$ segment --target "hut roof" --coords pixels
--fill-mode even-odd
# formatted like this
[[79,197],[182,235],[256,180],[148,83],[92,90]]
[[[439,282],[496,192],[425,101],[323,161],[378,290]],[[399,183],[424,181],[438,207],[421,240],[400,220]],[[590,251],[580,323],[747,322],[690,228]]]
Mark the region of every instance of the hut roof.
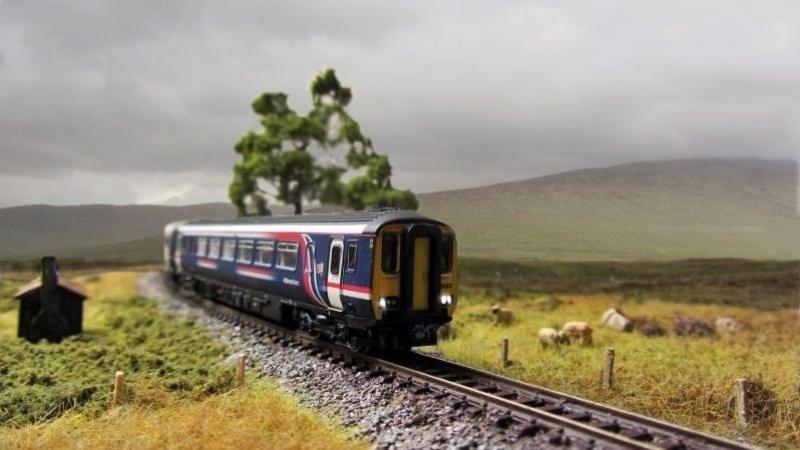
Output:
[[[82,286],[76,283],[59,277],[57,280],[57,286],[85,299],[87,298],[87,294]],[[41,287],[41,276],[24,285],[18,289],[14,297],[14,298],[19,299],[24,296],[40,289]]]

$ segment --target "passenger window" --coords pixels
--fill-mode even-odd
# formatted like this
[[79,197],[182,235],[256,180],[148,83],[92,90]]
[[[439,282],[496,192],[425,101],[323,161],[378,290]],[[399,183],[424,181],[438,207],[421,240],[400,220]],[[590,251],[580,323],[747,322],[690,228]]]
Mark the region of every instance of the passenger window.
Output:
[[441,263],[441,267],[442,273],[448,273],[452,272],[453,248],[453,240],[452,236],[445,235],[441,237],[441,256],[442,258]]
[[206,237],[201,237],[197,239],[196,256],[205,256],[206,254],[208,241]]
[[353,272],[356,270],[356,266],[357,244],[355,243],[348,243],[346,255],[346,262],[345,266],[348,272]]
[[216,260],[219,256],[220,250],[220,238],[212,238],[209,242],[208,257]]
[[333,247],[332,246],[330,260],[330,273],[335,276],[338,276],[340,272],[341,256],[341,246],[337,245]]
[[384,273],[394,273],[398,272],[399,264],[399,246],[400,242],[399,235],[392,233],[383,234],[382,241],[382,251],[381,268]]
[[224,242],[222,255],[221,259],[227,261],[233,261],[235,257],[236,243],[235,239],[225,239]]
[[239,241],[239,251],[237,261],[248,264],[252,262],[253,254],[253,241]]
[[279,242],[278,245],[276,267],[287,270],[294,270],[297,264],[298,244],[296,243]]
[[271,266],[273,257],[274,249],[274,242],[271,241],[267,242],[258,242],[256,249],[255,256],[255,264],[265,266]]

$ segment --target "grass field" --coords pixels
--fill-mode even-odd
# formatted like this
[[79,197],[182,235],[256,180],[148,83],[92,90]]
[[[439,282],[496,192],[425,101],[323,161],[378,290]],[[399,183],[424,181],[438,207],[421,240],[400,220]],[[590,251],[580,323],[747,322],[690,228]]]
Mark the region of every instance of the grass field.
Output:
[[68,414],[54,421],[27,427],[5,435],[7,448],[23,450],[49,448],[70,449],[215,449],[231,450],[264,448],[275,449],[367,449],[366,444],[354,440],[346,433],[326,423],[285,395],[278,394],[270,383],[261,380],[253,382],[249,387],[234,390],[198,401],[177,400],[171,397],[159,408],[132,407],[124,406],[94,419],[78,414]]
[[[16,337],[16,306],[11,298],[17,281],[0,284],[0,448],[203,448],[202,441],[215,448],[314,448],[315,444],[329,440],[334,449],[361,445],[339,430],[295,404],[294,400],[276,392],[268,382],[257,382],[251,388],[234,390],[232,369],[220,364],[230,351],[208,335],[206,330],[186,319],[162,313],[154,301],[137,296],[135,282],[142,272],[112,272],[78,278],[87,288],[90,298],[85,302],[84,333],[58,344],[32,344]],[[109,412],[108,403],[115,370],[125,371],[130,395],[124,407]]]
[[[798,263],[790,261],[700,260],[650,263],[591,262],[585,263],[537,262],[506,262],[468,259],[461,260],[463,290],[455,321],[458,337],[439,346],[445,356],[531,382],[725,436],[745,438],[760,445],[778,448],[800,448],[800,414],[797,311]],[[3,442],[20,442],[21,449],[60,446],[58,438],[85,444],[84,449],[112,446],[107,434],[124,421],[150,432],[127,430],[120,437],[156,447],[191,428],[202,439],[196,420],[213,416],[212,410],[230,407],[235,420],[248,420],[234,412],[258,404],[288,414],[302,414],[289,399],[273,397],[268,384],[255,386],[253,390],[229,392],[229,378],[213,371],[214,384],[200,381],[197,367],[213,367],[225,350],[212,345],[198,327],[186,323],[167,329],[153,302],[136,298],[133,286],[134,272],[103,274],[103,267],[91,264],[62,273],[83,278],[93,296],[87,303],[86,337],[57,346],[24,344],[11,339],[16,328],[12,286],[31,279],[32,270],[3,275],[10,283],[0,283],[0,357],[10,369],[0,390],[0,411],[13,426],[0,432]],[[736,427],[730,406],[732,380],[743,377],[760,380],[773,392],[772,413],[745,428]],[[679,337],[672,334],[672,319],[681,314],[712,321],[719,315],[732,316],[748,325],[741,333],[710,338]],[[595,328],[594,345],[542,350],[535,335],[540,327],[559,326],[569,320],[586,320]],[[599,323],[602,312],[614,305],[630,316],[653,318],[669,331],[669,336],[652,338],[602,328]],[[136,396],[131,404],[114,413],[105,413],[112,372],[119,368],[139,375],[130,377]],[[617,350],[616,386],[609,392],[598,387],[604,351],[609,345]],[[498,300],[515,313],[516,321],[509,327],[492,326],[489,307]],[[231,435],[231,448],[249,440],[220,420],[204,432]],[[186,360],[183,353],[169,350],[196,339],[212,347]],[[64,365],[75,364],[78,384],[68,380],[32,377],[32,373],[62,373]],[[343,432],[314,419],[331,442],[357,446]],[[504,336],[511,340],[512,367],[504,368],[499,365],[499,343]],[[119,355],[94,362],[78,349],[97,346]],[[302,430],[288,431],[296,440],[280,437],[287,448],[302,448],[307,437]],[[181,417],[172,429],[160,430],[155,425],[177,414]],[[162,373],[150,364],[154,358],[170,362]],[[95,389],[88,397],[81,397],[81,385]],[[145,343],[132,350],[130,343],[143,337]],[[55,409],[56,414],[48,412],[57,404],[75,407]],[[147,316],[145,334],[137,326]],[[265,440],[278,436],[264,431]],[[36,399],[23,404],[13,399]],[[117,326],[118,315],[125,316]]]
[[508,262],[469,258],[460,258],[460,274],[462,284],[487,290],[499,298],[511,297],[517,291],[552,294],[613,294],[628,298],[656,298],[684,303],[741,306],[769,310],[798,307],[798,291],[800,287],[800,264],[796,261],[762,261],[739,259],[702,259],[656,262],[566,262],[548,261]]
[[[800,444],[800,401],[798,397],[797,310],[764,311],[741,307],[671,302],[653,298],[627,298],[616,295],[566,295],[555,297],[546,295],[517,293],[502,302],[515,314],[515,322],[506,327],[492,325],[490,307],[497,299],[479,289],[468,289],[462,294],[455,320],[456,340],[442,342],[438,349],[447,357],[533,383],[618,406],[658,418],[730,437],[743,437],[756,443],[779,448],[797,448]],[[746,428],[737,428],[729,405],[734,379],[742,377],[760,380],[774,393],[774,413]],[[678,315],[687,315],[710,321],[721,315],[731,316],[747,324],[747,329],[739,333],[711,338],[676,337],[672,332],[672,318]],[[558,327],[571,320],[588,321],[594,329],[594,344],[585,347],[575,345],[544,349],[538,343],[537,332],[541,327]],[[600,327],[602,312],[611,306],[620,307],[629,316],[655,319],[670,333],[666,337],[647,338],[638,333],[624,333]],[[616,349],[616,385],[610,392],[600,389],[600,378],[606,346]],[[499,362],[499,346],[502,338],[510,339],[512,366],[504,369]]]

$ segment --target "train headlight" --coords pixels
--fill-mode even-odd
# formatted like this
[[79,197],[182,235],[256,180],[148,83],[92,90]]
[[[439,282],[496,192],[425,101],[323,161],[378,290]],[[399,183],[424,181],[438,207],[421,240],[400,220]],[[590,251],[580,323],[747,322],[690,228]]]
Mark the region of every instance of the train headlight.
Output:
[[444,306],[450,306],[452,303],[452,295],[450,294],[442,294],[440,297],[440,303]]
[[397,303],[398,301],[396,297],[381,297],[379,300],[379,307],[384,310],[388,310],[397,308]]

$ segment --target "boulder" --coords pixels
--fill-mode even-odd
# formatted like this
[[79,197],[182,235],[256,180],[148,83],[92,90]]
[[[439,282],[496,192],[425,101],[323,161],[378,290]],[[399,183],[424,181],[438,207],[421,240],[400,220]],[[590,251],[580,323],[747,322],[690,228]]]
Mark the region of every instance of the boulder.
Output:
[[602,324],[607,327],[620,331],[628,332],[633,330],[633,322],[628,318],[623,315],[620,311],[615,308],[611,308],[605,312],[602,317]]
[[728,317],[720,317],[716,319],[715,324],[716,331],[722,333],[734,333],[743,330],[743,324],[735,319]]
[[663,336],[666,334],[666,330],[657,323],[652,321],[648,322],[645,322],[638,326],[638,330],[646,337],[654,337]]
[[676,334],[682,336],[688,336],[707,337],[716,335],[713,327],[707,323],[695,318],[684,316],[680,316],[675,319],[675,325],[674,329]]

